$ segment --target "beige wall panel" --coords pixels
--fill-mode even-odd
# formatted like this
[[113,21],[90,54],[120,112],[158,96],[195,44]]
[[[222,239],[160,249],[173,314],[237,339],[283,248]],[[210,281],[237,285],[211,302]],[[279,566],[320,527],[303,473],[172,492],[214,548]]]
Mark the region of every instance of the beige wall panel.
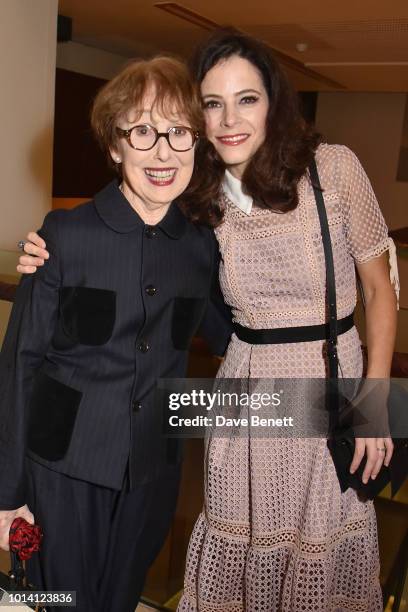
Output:
[[407,225],[408,183],[397,182],[396,177],[405,106],[407,95],[403,93],[383,93],[319,92],[316,119],[317,128],[323,133],[328,142],[346,144],[356,153],[363,165],[372,183],[389,227],[393,229]]
[[0,41],[0,51],[2,59],[0,66],[0,78],[3,85],[0,100],[0,118],[2,141],[0,153],[1,213],[0,236],[0,249],[14,249],[17,241],[28,229],[39,226],[45,213],[51,208],[53,123],[57,14],[58,0],[1,0]]
[[[405,61],[401,61],[400,64],[390,65],[368,65],[362,64],[338,66],[334,64],[327,66],[321,63],[312,63],[306,65],[321,74],[337,81],[350,90],[356,92],[362,91],[367,92],[394,92],[398,93],[408,91],[408,63],[406,60],[407,55],[406,51],[401,52],[400,58]],[[405,48],[408,46],[405,41]]]

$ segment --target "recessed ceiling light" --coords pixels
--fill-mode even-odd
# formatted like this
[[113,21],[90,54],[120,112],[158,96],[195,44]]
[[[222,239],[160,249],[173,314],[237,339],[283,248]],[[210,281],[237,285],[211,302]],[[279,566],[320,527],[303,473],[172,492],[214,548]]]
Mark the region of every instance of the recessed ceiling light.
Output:
[[308,44],[303,42],[300,42],[296,44],[296,50],[301,53],[305,52],[308,48]]

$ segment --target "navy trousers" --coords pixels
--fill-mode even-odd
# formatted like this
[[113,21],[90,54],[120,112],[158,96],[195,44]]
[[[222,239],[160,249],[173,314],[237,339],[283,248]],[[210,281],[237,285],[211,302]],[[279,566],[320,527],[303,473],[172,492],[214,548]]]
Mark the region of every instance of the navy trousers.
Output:
[[84,612],[134,612],[141,594],[147,570],[162,547],[170,526],[176,505],[180,476],[180,468],[171,466],[161,478],[128,491],[127,483],[120,492],[72,478],[50,470],[28,459],[27,464],[29,496],[28,503],[37,523],[42,527],[44,534],[41,550],[27,564],[27,578],[40,590],[76,591],[77,607],[46,607],[53,612],[71,611]]

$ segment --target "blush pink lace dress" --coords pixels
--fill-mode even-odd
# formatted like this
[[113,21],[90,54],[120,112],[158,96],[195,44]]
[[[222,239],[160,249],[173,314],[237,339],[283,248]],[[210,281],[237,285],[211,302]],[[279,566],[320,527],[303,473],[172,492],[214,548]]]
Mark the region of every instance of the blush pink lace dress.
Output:
[[[250,440],[244,438],[212,438],[208,443],[204,508],[196,523],[190,542],[186,566],[184,594],[178,608],[179,612],[338,612],[342,611],[377,612],[382,611],[375,511],[372,502],[361,503],[353,490],[341,493],[332,461],[324,439],[259,438]],[[232,306],[235,321],[250,328],[271,328],[318,324],[325,322],[325,264],[319,223],[313,192],[308,178],[304,176],[299,185],[299,207],[287,214],[278,214],[254,207],[248,216],[224,196],[225,220],[216,232],[222,255],[220,278],[226,302]],[[366,262],[389,249],[387,228],[367,177],[355,155],[344,146],[323,144],[318,148],[317,162],[328,214],[334,254],[339,318],[350,315],[356,304],[355,262]],[[325,342],[253,346],[242,342],[234,335],[218,375],[225,378],[326,377]],[[359,377],[362,372],[362,357],[358,332],[353,328],[339,337],[339,358],[343,377]]]

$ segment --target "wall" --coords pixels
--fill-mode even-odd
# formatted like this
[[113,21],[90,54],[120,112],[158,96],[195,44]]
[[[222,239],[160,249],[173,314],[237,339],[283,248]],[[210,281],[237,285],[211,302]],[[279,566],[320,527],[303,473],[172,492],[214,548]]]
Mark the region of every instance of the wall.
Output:
[[64,43],[58,43],[57,50],[56,64],[58,68],[96,77],[102,79],[108,80],[116,74],[128,60],[128,58],[75,42],[72,41]]
[[54,156],[53,161],[53,198],[90,198],[115,177],[115,172],[109,170],[105,153],[100,148],[95,139],[90,126],[90,115],[93,101],[97,93],[107,81],[96,77],[63,69],[57,67],[56,73],[55,90]]
[[[371,180],[385,218],[391,230],[408,225],[408,183],[395,181],[397,170],[402,127],[407,93],[364,93],[344,92],[338,93],[320,92],[318,98],[316,120],[317,127],[324,135],[328,142],[346,144],[357,154]],[[396,349],[408,353],[408,255],[400,251],[398,259],[401,285],[402,285]]]
[[318,98],[316,120],[317,125],[329,142],[336,142],[349,145],[361,160],[371,180],[388,224],[391,229],[407,225],[408,182],[396,182],[396,176],[407,93],[358,93],[348,92],[334,93],[320,92]]
[[90,111],[94,97],[105,82],[115,76],[130,58],[71,41],[57,44],[55,95],[54,161],[53,172],[53,199],[65,200],[70,197],[70,207],[74,198],[89,199],[114,177],[114,173],[108,168],[105,154],[100,150],[90,129]]
[[2,139],[0,155],[1,212],[0,249],[14,250],[17,242],[29,229],[39,226],[45,214],[51,207],[52,152],[57,15],[58,0],[1,0],[0,49],[1,56],[0,79],[3,84],[0,100],[0,120]]

